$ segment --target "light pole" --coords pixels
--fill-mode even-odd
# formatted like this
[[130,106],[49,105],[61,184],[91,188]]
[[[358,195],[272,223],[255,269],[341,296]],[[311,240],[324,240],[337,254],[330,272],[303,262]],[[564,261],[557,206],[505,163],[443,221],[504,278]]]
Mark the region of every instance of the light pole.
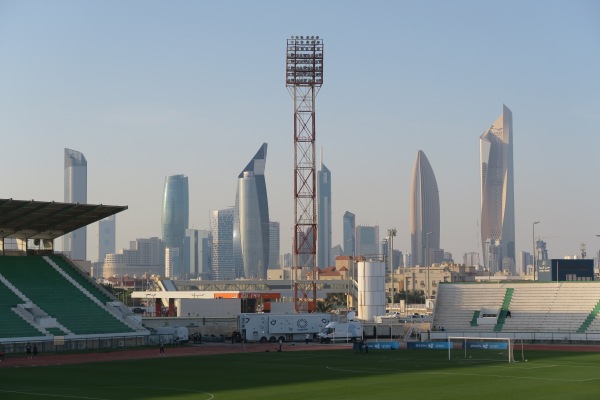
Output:
[[394,302],[394,275],[393,271],[394,267],[393,260],[393,251],[394,253],[393,244],[393,239],[396,235],[397,231],[396,228],[388,229],[389,245],[388,251],[389,255],[388,260],[390,269],[391,277],[391,301],[390,310],[393,310]]
[[541,221],[534,221],[532,224],[532,233],[533,253],[533,273],[534,275],[533,280],[536,281],[536,268],[537,270],[536,261],[536,255],[535,236],[535,225],[539,223]]
[[426,303],[428,298],[430,298],[430,272],[429,251],[429,235],[433,233],[431,232],[427,232],[426,235],[426,250],[425,259],[427,270],[427,290]]

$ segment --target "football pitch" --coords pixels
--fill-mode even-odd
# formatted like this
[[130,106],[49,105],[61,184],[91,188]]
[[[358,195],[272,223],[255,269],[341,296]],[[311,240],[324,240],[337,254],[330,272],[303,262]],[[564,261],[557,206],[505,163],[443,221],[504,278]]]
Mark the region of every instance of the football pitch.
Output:
[[0,370],[0,398],[9,400],[32,399],[84,399],[88,400],[149,399],[205,400],[217,399],[274,399],[278,400],[297,399],[393,399],[407,397],[425,399],[529,399],[597,399],[600,392],[600,353],[533,351],[526,351],[527,362],[522,361],[514,363],[478,360],[448,360],[447,350],[381,350],[358,354],[350,350],[320,351],[268,352],[157,358],[125,361],[49,366],[4,368]]

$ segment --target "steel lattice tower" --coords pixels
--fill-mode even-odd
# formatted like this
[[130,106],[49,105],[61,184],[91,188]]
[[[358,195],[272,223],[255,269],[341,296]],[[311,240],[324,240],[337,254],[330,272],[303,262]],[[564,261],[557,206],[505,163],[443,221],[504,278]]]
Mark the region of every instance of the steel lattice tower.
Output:
[[292,268],[294,277],[299,268],[305,273],[312,273],[313,281],[316,277],[316,254],[317,232],[316,205],[316,172],[315,139],[316,135],[315,122],[315,98],[323,83],[323,41],[317,36],[293,36],[287,40],[286,59],[286,86],[293,99],[294,109],[294,220],[295,218]]

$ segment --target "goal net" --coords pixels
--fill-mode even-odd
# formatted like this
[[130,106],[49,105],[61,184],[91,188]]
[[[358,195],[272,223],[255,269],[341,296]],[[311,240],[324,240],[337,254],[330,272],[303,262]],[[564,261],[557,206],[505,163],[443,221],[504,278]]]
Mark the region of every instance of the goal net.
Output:
[[449,360],[493,361],[515,362],[513,351],[513,343],[510,338],[469,337],[448,337],[448,356]]

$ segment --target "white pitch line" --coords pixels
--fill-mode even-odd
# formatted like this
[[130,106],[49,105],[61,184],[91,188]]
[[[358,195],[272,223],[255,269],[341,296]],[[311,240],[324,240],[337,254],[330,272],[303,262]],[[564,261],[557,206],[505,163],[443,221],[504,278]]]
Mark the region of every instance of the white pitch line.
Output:
[[476,374],[462,373],[440,372],[418,372],[419,374],[434,375],[455,375],[466,376],[489,377],[509,378],[513,379],[536,380],[552,381],[573,382],[584,382],[600,380],[600,378],[595,378],[574,380],[568,379],[553,378],[535,377],[513,376],[507,375],[485,374]]
[[[164,391],[183,392],[195,393],[208,395],[209,397],[206,398],[206,400],[211,400],[215,398],[214,394],[207,392],[191,389],[174,388],[162,387],[142,386],[144,387],[130,386],[123,387],[121,386],[102,386],[102,388],[121,389],[151,389]],[[107,399],[102,399],[105,400]]]
[[96,400],[108,400],[110,399],[97,398],[93,397],[77,396],[61,395],[45,393],[34,393],[30,392],[18,391],[0,390],[1,393],[11,393],[27,395],[38,396],[50,397],[69,398],[75,399]]

